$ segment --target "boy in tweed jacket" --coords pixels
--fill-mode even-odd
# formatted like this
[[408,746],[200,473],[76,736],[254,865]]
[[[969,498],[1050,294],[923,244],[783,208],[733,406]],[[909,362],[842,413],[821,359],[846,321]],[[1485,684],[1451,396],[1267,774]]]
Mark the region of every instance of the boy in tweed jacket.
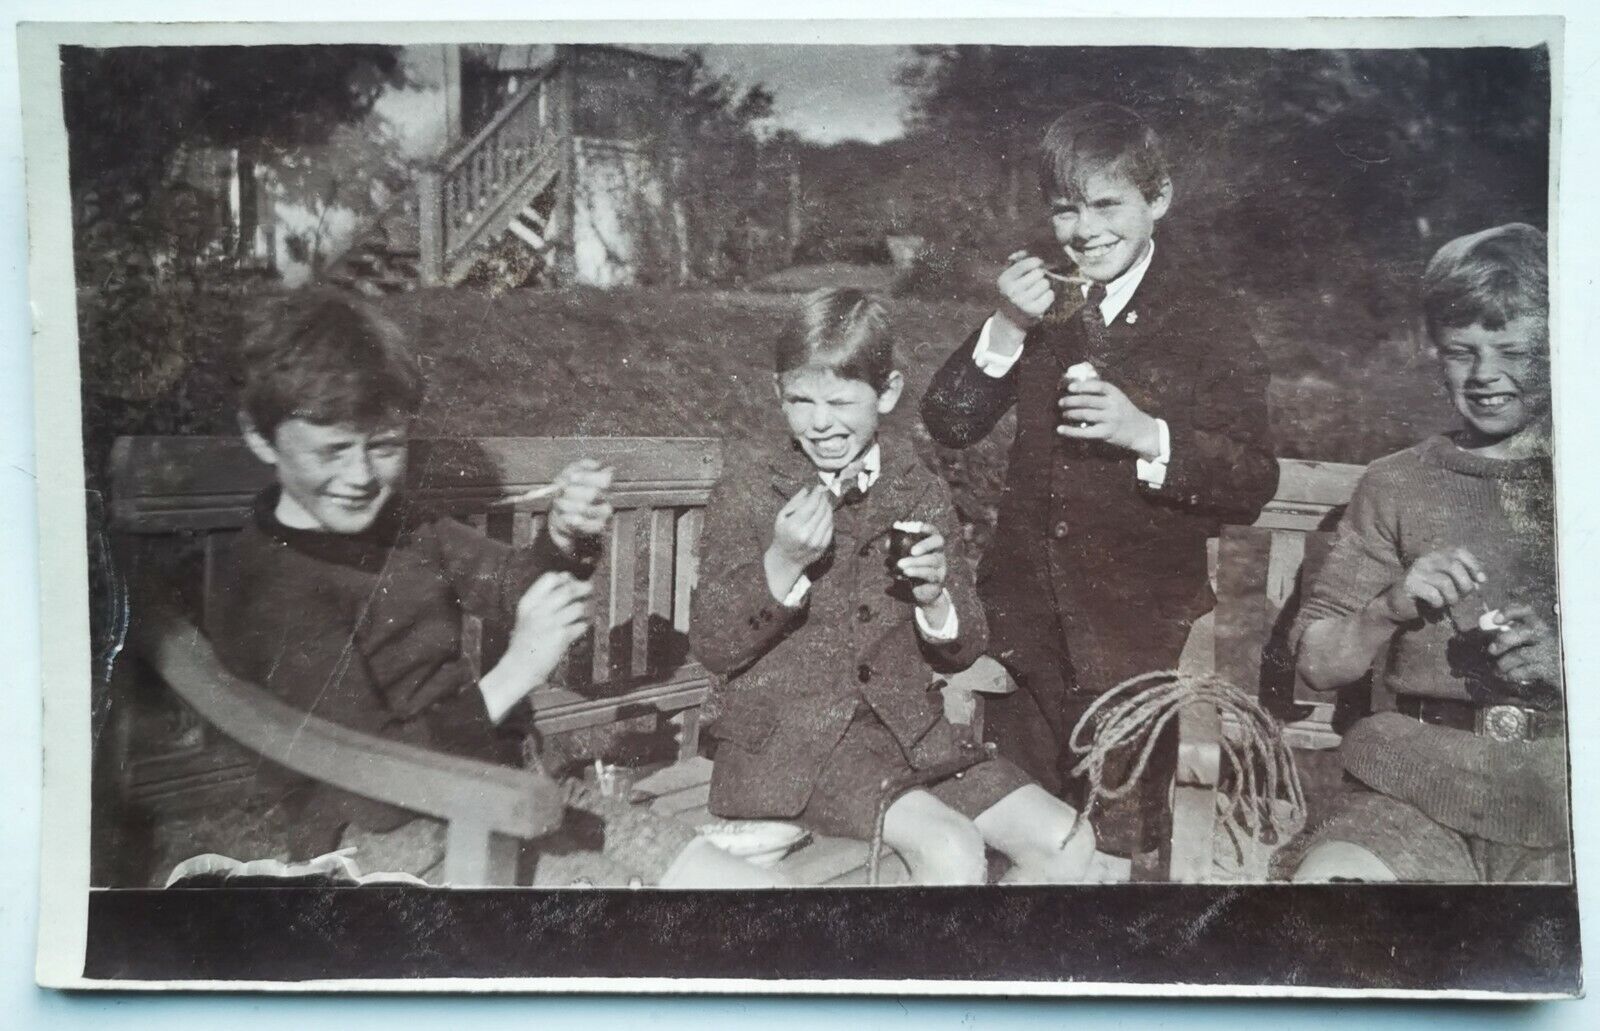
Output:
[[[884,786],[929,780],[898,795],[884,817],[884,840],[902,855],[918,883],[982,883],[986,844],[1011,857],[1013,880],[1059,882],[1080,878],[1094,849],[1087,827],[1075,835],[1076,814],[1004,760],[989,758],[964,730],[946,721],[934,681],[971,663],[985,647],[985,623],[958,540],[942,534],[956,525],[945,484],[917,460],[909,437],[879,426],[903,391],[882,302],[856,290],[813,293],[777,345],[775,388],[789,433],[775,442],[734,453],[707,509],[691,634],[697,657],[724,679],[712,698],[709,733],[717,740],[710,806],[718,816],[794,819],[822,833],[869,838]],[[897,523],[927,534],[891,569],[887,551],[891,528]],[[972,758],[965,771],[939,778],[937,770]]]

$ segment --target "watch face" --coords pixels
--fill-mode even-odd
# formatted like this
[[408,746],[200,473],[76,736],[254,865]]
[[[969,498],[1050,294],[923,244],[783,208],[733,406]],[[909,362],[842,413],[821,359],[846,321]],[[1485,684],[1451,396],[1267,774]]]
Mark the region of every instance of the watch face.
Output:
[[1522,740],[1528,738],[1529,716],[1527,712],[1516,706],[1503,705],[1489,707],[1482,712],[1483,730],[1485,735],[1494,739],[1504,741]]

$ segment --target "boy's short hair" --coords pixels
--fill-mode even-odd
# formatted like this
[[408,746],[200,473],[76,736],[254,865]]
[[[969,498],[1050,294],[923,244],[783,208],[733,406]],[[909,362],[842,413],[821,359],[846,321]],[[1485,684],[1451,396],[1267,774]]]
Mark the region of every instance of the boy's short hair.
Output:
[[345,293],[324,289],[298,291],[277,304],[247,337],[243,348],[244,384],[240,405],[257,432],[270,439],[281,422],[295,417],[323,425],[367,425],[394,420],[410,421],[421,405],[424,382],[418,363],[408,350],[401,329],[367,305]]
[[1059,116],[1047,129],[1038,150],[1040,184],[1048,199],[1081,197],[1088,177],[1114,167],[1125,173],[1147,200],[1154,200],[1169,180],[1168,168],[1159,136],[1136,112],[1116,104],[1097,102],[1076,107]]
[[1428,263],[1423,278],[1423,310],[1428,336],[1436,341],[1441,330],[1478,325],[1496,331],[1518,316],[1548,317],[1548,261],[1546,236],[1535,227],[1523,223],[1511,223],[1457,238],[1443,245]]
[[855,288],[827,288],[808,293],[777,339],[774,365],[779,376],[804,367],[825,368],[842,378],[864,381],[881,394],[895,369],[894,343],[889,331],[890,311],[887,301],[875,294]]

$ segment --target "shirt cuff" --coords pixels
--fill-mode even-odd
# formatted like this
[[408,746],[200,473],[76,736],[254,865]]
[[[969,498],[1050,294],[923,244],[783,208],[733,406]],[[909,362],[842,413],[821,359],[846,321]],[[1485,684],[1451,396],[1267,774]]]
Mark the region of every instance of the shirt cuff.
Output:
[[992,378],[1003,378],[1020,358],[1022,351],[1021,347],[1012,355],[1001,355],[990,350],[990,331],[993,320],[992,315],[981,328],[973,354],[973,361],[984,374]]
[[1157,419],[1159,442],[1159,454],[1153,459],[1145,459],[1141,457],[1136,459],[1136,472],[1138,480],[1152,488],[1159,488],[1164,485],[1171,456],[1170,430],[1164,419]]
[[785,606],[792,609],[801,607],[807,596],[812,583],[805,574],[801,574],[787,595],[783,598],[781,603]]
[[919,632],[923,638],[931,643],[944,643],[955,640],[959,634],[959,623],[958,614],[948,591],[946,589],[941,595],[947,603],[947,614],[942,626],[935,628],[930,625],[921,606],[915,607],[914,618]]

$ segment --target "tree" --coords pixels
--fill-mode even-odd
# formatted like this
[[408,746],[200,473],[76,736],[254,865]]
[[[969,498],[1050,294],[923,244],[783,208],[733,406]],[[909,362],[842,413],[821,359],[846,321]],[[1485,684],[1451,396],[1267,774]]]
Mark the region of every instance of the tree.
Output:
[[1469,228],[1482,218],[1543,220],[1551,90],[1546,49],[1313,50],[975,46],[913,48],[899,78],[912,94],[914,130],[939,136],[963,154],[963,165],[979,184],[981,215],[994,221],[1016,216],[1019,186],[1032,178],[1033,147],[1051,118],[1069,106],[1102,99],[1132,107],[1153,123],[1166,142],[1176,173],[1179,200],[1172,223],[1211,250],[1228,273],[1256,286],[1295,286],[1321,277],[1332,254],[1412,255],[1419,250],[1419,226]]
[[[192,431],[188,393],[218,389],[217,343],[237,334],[240,303],[213,296],[239,258],[241,239],[232,237],[224,191],[229,171],[250,183],[255,162],[296,144],[319,143],[369,112],[383,89],[405,83],[397,48],[371,46],[62,48],[62,85],[70,164],[87,466],[93,484],[109,441],[116,433]],[[231,170],[217,165],[222,160],[237,161]],[[254,191],[240,190],[242,207]]]
[[81,223],[123,218],[147,204],[169,183],[176,159],[185,151],[206,147],[237,148],[251,160],[270,148],[325,141],[336,128],[365,116],[384,89],[405,84],[398,47],[354,46],[281,46],[62,48],[62,84],[74,209]]
[[693,276],[713,280],[740,277],[762,269],[764,242],[786,232],[786,200],[778,195],[788,187],[787,163],[792,137],[782,134],[762,138],[757,125],[772,114],[776,97],[763,83],[741,85],[728,75],[711,72],[701,50],[684,51],[686,96],[680,127],[672,144],[677,153],[674,191],[682,207],[688,272]]

